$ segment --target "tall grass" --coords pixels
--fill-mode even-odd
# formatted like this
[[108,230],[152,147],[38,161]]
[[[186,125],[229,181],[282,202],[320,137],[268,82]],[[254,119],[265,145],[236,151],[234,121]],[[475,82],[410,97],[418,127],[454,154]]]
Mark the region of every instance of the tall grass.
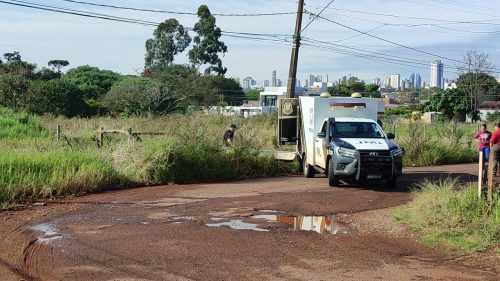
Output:
[[[4,148],[0,152],[0,203],[6,205],[32,198],[43,198],[92,192],[118,187],[166,183],[185,183],[219,181],[245,178],[291,174],[296,167],[288,163],[277,162],[273,159],[275,122],[275,116],[256,118],[250,120],[230,117],[196,115],[173,115],[156,118],[143,117],[125,118],[66,119],[47,116],[38,118],[25,114],[3,109],[0,113],[0,143]],[[153,132],[162,134],[157,136],[145,135],[133,145],[129,145],[126,138],[121,135],[106,136],[103,148],[97,148],[96,143],[97,130],[101,127],[108,129],[124,129],[131,128],[136,132]],[[231,122],[237,124],[241,133],[236,134],[233,147],[227,148],[222,145],[222,135]],[[64,140],[55,142],[55,127],[61,125]]]
[[491,206],[483,199],[479,198],[475,187],[460,185],[456,179],[448,179],[440,182],[424,182],[415,191],[415,197],[411,203],[397,208],[394,214],[395,219],[403,222],[420,233],[422,242],[428,246],[442,248],[454,254],[463,254],[486,249],[491,246],[500,246],[500,198],[497,192]]
[[[0,108],[0,167],[2,174],[0,180],[0,202],[19,202],[31,197],[47,197],[91,192],[116,187],[165,183],[184,183],[218,181],[264,176],[270,176],[294,173],[297,165],[273,160],[273,153],[276,149],[276,135],[277,115],[246,119],[234,117],[174,114],[162,117],[98,118],[74,118],[70,119],[50,116],[36,117],[27,114]],[[466,125],[428,125],[425,132],[420,124],[397,124],[397,142],[406,149],[405,165],[431,165],[475,161],[477,154],[472,138],[474,126]],[[160,133],[159,135],[141,135],[141,140],[130,146],[123,135],[106,135],[103,148],[97,148],[97,132],[100,127],[125,130],[132,127],[133,132]],[[238,126],[233,146],[228,149],[222,145],[222,134],[232,122]],[[62,127],[63,140],[56,142],[55,129],[58,124]]]
[[[396,142],[405,149],[404,166],[422,166],[447,164],[468,163],[478,160],[477,144],[473,138],[476,126],[471,124],[459,124],[455,123],[443,124],[431,124],[410,123],[406,124],[396,124]],[[393,125],[387,125],[386,130],[393,130]]]

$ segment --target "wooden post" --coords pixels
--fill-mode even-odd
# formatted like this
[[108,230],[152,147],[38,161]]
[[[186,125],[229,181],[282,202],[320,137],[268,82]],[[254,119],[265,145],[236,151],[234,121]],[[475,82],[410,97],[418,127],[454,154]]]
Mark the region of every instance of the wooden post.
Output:
[[424,131],[424,140],[428,139],[426,138],[427,132],[427,126],[425,123],[423,127]]
[[103,147],[104,131],[104,127],[101,127],[99,131],[99,144],[101,148]]
[[479,153],[479,162],[478,181],[478,197],[481,198],[482,196],[482,189],[484,185],[484,153],[485,152],[481,151]]
[[131,141],[133,141],[133,139],[132,128],[128,128],[127,130],[128,134],[128,145],[130,146]]
[[59,142],[61,137],[61,126],[58,124],[56,128],[56,138],[57,142]]
[[397,135],[396,134],[396,125],[394,122],[393,127],[393,134]]
[[487,198],[490,205],[490,207],[493,199],[493,178],[494,180],[493,171],[494,167],[496,160],[495,162],[496,153],[494,149],[493,148],[490,152],[489,164],[487,178],[488,176],[488,185]]

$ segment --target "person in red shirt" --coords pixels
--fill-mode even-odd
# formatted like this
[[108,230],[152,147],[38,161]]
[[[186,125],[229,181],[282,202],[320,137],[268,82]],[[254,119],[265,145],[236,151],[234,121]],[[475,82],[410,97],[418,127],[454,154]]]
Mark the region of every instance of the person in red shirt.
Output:
[[490,150],[490,140],[492,136],[491,132],[487,130],[487,126],[486,124],[482,124],[480,131],[476,133],[474,137],[478,143],[478,147],[480,152],[481,150],[484,154],[484,159],[487,164],[489,160]]
[[493,152],[495,163],[493,170],[494,176],[496,176],[499,167],[500,159],[500,123],[495,124],[495,129],[492,136],[491,135],[490,143],[491,149]]

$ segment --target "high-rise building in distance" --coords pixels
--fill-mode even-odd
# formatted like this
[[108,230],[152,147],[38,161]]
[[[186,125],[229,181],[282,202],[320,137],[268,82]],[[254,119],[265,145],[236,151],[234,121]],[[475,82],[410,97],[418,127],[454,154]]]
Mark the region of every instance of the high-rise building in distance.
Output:
[[431,63],[431,70],[429,86],[432,88],[434,87],[443,89],[443,64],[440,60],[436,60]]
[[412,73],[410,77],[411,87],[415,89],[417,89],[421,88],[421,76],[417,73]]
[[272,87],[277,87],[277,82],[276,71],[275,69],[272,73]]
[[264,83],[264,87],[269,87],[270,85],[270,81],[269,80],[265,80]]
[[390,84],[391,88],[396,89],[394,90],[399,90],[401,88],[400,79],[400,74],[392,74],[390,77]]

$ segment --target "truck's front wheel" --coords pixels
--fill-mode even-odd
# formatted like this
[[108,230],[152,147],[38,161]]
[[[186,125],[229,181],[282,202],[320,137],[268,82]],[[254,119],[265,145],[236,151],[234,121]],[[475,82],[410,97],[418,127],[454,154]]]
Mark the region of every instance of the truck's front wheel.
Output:
[[304,175],[306,178],[310,178],[314,177],[315,173],[314,167],[313,166],[308,164],[307,161],[306,155],[304,153],[303,162],[303,167]]
[[333,160],[330,158],[328,165],[328,174],[329,186],[334,187],[339,186],[339,182],[338,175],[337,177],[334,173],[334,167]]

